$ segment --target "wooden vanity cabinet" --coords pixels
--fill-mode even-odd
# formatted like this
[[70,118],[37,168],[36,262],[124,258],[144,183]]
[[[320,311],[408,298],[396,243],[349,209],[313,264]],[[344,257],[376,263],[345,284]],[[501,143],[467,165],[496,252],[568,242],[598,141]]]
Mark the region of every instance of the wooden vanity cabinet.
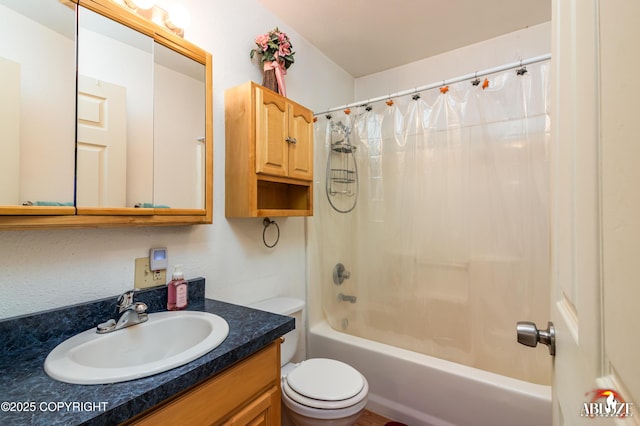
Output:
[[252,425],[277,426],[281,425],[280,372],[280,339],[258,352],[230,367],[222,372],[126,423],[126,425],[146,426],[169,425],[214,425],[237,426]]
[[313,215],[313,113],[308,109],[254,82],[248,82],[242,85],[229,89],[225,93],[226,161],[226,217],[307,216]]

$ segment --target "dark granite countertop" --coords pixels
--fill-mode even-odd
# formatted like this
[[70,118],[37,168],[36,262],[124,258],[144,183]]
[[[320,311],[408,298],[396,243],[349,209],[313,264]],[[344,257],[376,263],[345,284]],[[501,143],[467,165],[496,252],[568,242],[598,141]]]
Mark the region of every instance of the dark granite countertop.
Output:
[[[213,375],[259,350],[294,328],[294,319],[240,306],[204,298],[204,279],[189,280],[189,310],[206,311],[223,317],[229,324],[229,335],[221,345],[198,359],[174,369],[148,377],[120,383],[99,385],[79,385],[60,382],[50,378],[44,371],[44,361],[49,352],[58,344],[81,331],[92,328],[106,320],[115,307],[116,297],[0,321],[0,337],[3,343],[0,349],[0,422],[3,426],[14,425],[116,425],[146,410]],[[150,313],[165,310],[166,287],[136,292],[135,300],[148,303]]]

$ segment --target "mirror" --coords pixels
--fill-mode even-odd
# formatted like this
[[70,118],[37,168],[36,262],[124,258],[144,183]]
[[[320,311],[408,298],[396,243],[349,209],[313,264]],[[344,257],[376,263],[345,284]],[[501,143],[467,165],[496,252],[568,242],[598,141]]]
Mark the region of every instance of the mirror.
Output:
[[74,197],[75,119],[76,13],[74,4],[66,5],[58,1],[0,0],[0,37],[3,41],[0,45],[0,206],[20,206],[24,203],[36,205],[62,205],[73,206]]
[[[76,180],[76,206],[84,207],[132,208],[141,203],[153,203],[154,101],[154,53],[154,43],[152,38],[85,8],[80,6],[78,17],[77,173]],[[204,117],[204,108],[199,112]]]
[[156,207],[164,207],[194,209],[203,209],[205,200],[205,117],[206,70],[205,66],[156,42],[154,49],[154,180],[153,184]]
[[71,227],[169,225],[208,223],[212,221],[213,162],[211,54],[131,11],[123,4],[109,0],[0,0],[0,33],[4,40],[19,39],[19,43],[3,43],[0,47],[0,153],[0,229],[29,229]]

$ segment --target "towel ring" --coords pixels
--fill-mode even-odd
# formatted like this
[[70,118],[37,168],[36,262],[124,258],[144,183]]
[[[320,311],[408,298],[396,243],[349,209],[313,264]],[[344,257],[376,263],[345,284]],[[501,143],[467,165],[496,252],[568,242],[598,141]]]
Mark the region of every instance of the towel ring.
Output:
[[[263,241],[264,245],[268,248],[272,248],[276,246],[278,244],[280,236],[280,232],[278,224],[274,221],[266,217],[263,221],[263,227],[264,225],[263,234]],[[269,245],[266,241],[266,231],[271,225],[275,225],[275,227],[277,231],[277,236],[275,242],[271,245]]]

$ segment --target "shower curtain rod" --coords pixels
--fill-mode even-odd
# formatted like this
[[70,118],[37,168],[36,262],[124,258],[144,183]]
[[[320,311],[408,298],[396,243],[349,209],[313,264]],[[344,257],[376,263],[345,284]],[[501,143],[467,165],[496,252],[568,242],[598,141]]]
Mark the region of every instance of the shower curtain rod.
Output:
[[507,64],[454,78],[422,86],[407,90],[394,93],[384,96],[373,98],[336,107],[331,108],[322,112],[314,113],[315,116],[326,114],[332,112],[343,110],[348,108],[366,106],[371,103],[388,100],[395,97],[400,97],[452,84],[499,72],[532,64],[551,59],[551,54],[545,54],[516,62]]

